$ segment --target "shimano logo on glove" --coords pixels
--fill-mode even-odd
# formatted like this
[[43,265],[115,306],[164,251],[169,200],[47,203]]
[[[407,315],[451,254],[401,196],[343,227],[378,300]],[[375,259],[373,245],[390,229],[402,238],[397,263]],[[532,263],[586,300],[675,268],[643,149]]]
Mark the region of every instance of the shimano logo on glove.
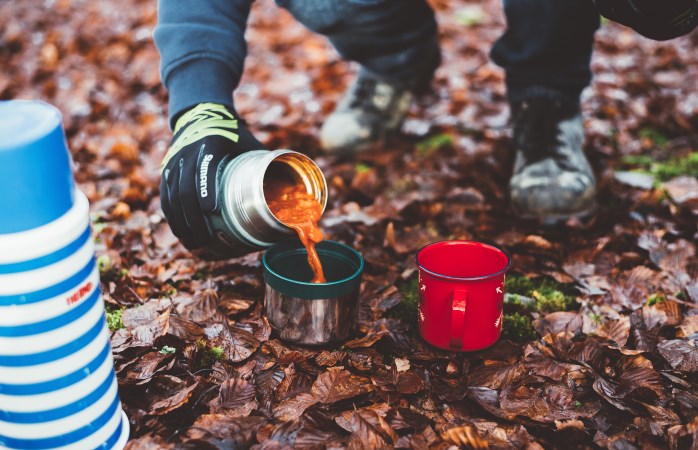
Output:
[[200,169],[200,194],[202,198],[207,197],[208,193],[207,188],[208,184],[208,180],[207,173],[210,161],[214,158],[212,154],[208,154],[203,157]]

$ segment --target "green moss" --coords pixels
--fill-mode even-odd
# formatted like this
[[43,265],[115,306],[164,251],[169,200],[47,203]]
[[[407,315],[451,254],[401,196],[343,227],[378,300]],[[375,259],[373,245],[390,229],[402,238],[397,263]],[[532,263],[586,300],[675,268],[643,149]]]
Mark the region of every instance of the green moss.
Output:
[[537,292],[537,290],[532,292],[532,297],[536,299],[536,310],[540,312],[545,312],[566,311],[574,304],[574,298],[566,295],[562,292],[553,288],[546,287]]
[[[548,313],[546,312],[565,311],[571,308],[575,302],[575,297],[572,293],[573,289],[570,285],[561,284],[551,279],[545,278],[541,278],[531,279],[525,276],[508,276],[505,280],[505,291],[510,294],[508,303],[513,304],[540,312]],[[535,301],[532,305],[529,302],[517,301],[516,295],[533,298]]]
[[368,172],[372,169],[371,168],[369,165],[362,163],[360,163],[356,165],[355,168],[356,173],[360,173],[359,174]]
[[419,300],[418,285],[418,278],[414,277],[400,286],[400,292],[402,295],[402,300],[387,313],[387,317],[399,319],[401,320],[410,327],[410,331],[416,333],[418,325],[417,317],[418,313],[418,304]]
[[679,300],[685,301],[688,300],[686,295],[685,295],[683,291],[680,291],[675,294],[675,297]]
[[626,155],[621,158],[622,165],[623,164],[626,166],[632,166],[649,167],[655,161],[652,157],[648,155]]
[[431,155],[437,151],[445,147],[452,147],[454,142],[453,141],[453,137],[449,134],[444,133],[428,137],[417,144],[416,147],[418,155],[423,157],[427,157]]
[[174,354],[176,351],[177,350],[173,347],[171,347],[166,345],[164,346],[163,346],[159,353],[164,354]]
[[123,312],[124,308],[116,308],[106,307],[105,309],[108,327],[111,332],[116,331],[124,328],[122,317]]
[[203,339],[199,339],[196,344],[197,348],[194,358],[194,365],[196,370],[206,369],[210,369],[215,363],[223,358],[224,352],[223,347],[217,346],[211,346],[207,340]]
[[165,284],[160,288],[161,294],[161,298],[166,297],[171,297],[177,294],[177,289],[173,286],[169,284]]
[[224,352],[224,351],[223,347],[217,346],[213,346],[210,350],[212,357],[217,361],[222,359]]
[[681,176],[698,177],[698,152],[693,152],[684,157],[672,159],[665,163],[659,163],[654,167],[653,172],[660,181],[666,181]]
[[583,406],[582,402],[581,402],[577,400],[577,401],[574,402],[574,406],[577,408],[581,408]]
[[660,303],[664,302],[666,299],[664,294],[662,293],[655,293],[651,295],[650,295],[646,303],[647,306],[653,306]]
[[502,337],[516,342],[522,343],[537,339],[538,335],[533,327],[532,321],[530,317],[526,315],[522,315],[518,313],[514,313],[512,314],[505,314],[503,318],[502,333]]
[[664,182],[680,176],[685,176],[698,177],[698,152],[692,152],[682,157],[674,158],[664,161],[658,161],[647,155],[628,155],[623,157],[621,161],[625,168],[629,168],[640,172],[652,174],[659,182]]
[[97,259],[97,265],[101,274],[103,274],[107,272],[111,269],[112,265],[112,263],[108,255],[106,254],[101,254]]
[[671,140],[668,138],[659,131],[653,128],[649,127],[645,127],[640,130],[639,135],[641,138],[650,140],[653,144],[660,148],[664,148]]

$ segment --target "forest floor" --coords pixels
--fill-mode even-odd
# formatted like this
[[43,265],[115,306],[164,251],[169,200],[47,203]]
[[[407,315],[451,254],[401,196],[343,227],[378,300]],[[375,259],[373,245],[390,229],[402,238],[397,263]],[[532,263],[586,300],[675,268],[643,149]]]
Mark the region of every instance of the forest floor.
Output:
[[[327,238],[341,241],[361,251],[366,263],[356,336],[334,348],[312,349],[286,345],[275,337],[264,315],[261,252],[222,262],[208,262],[192,256],[170,232],[158,203],[159,165],[168,144],[167,96],[158,76],[159,57],[151,39],[157,11],[155,0],[37,0],[0,3],[0,99],[33,98],[53,103],[62,111],[79,187],[89,198],[121,399],[132,426],[128,449],[445,448],[698,448],[698,72],[698,34],[662,43],[652,42],[619,25],[605,22],[597,35],[593,84],[583,95],[587,149],[599,182],[599,215],[592,225],[569,224],[552,229],[517,220],[508,209],[506,190],[511,167],[509,116],[501,70],[490,61],[487,52],[504,27],[500,1],[430,1],[437,11],[444,60],[436,75],[433,92],[412,105],[401,135],[349,161],[322,154],[318,144],[318,129],[356,72],[356,66],[342,61],[324,38],[310,33],[270,0],[255,1],[247,33],[249,48],[245,74],[236,95],[236,106],[255,134],[271,148],[290,148],[309,154],[321,167],[329,184],[329,200],[321,225]],[[503,339],[487,350],[464,354],[443,352],[426,345],[416,329],[415,251],[427,243],[446,239],[477,239],[496,243],[511,253],[514,267],[508,276]]]

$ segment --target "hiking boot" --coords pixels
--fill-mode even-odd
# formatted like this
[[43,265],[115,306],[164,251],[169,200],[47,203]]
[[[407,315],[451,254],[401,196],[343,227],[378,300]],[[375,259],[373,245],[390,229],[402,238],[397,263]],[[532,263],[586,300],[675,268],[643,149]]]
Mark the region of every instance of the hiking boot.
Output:
[[565,107],[561,102],[545,98],[533,98],[524,101],[512,108],[514,125],[514,144],[516,152],[513,174],[510,183],[510,195],[512,208],[519,217],[527,219],[537,219],[545,225],[552,225],[574,218],[583,220],[592,216],[595,209],[595,180],[591,167],[583,152],[583,127],[581,115],[575,108]]
[[398,130],[402,123],[409,106],[414,96],[412,91],[406,83],[402,85],[379,80],[361,69],[353,84],[349,88],[339,102],[335,110],[328,118],[321,128],[320,135],[321,144],[325,151],[333,153],[349,153],[363,150],[371,144],[383,138],[391,132]]

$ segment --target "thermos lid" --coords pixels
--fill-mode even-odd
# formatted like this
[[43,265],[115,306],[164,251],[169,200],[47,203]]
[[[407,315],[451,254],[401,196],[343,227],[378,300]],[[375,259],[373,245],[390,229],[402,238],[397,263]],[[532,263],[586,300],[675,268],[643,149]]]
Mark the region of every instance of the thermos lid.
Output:
[[62,125],[60,112],[54,106],[40,101],[18,100],[0,101],[0,234],[7,234],[29,230],[49,223],[62,216],[73,206],[75,186],[72,173],[70,157]]
[[358,291],[361,283],[364,266],[364,261],[361,255],[354,249],[341,243],[329,240],[324,240],[316,245],[316,250],[321,261],[324,273],[327,279],[327,283],[314,283],[310,281],[313,275],[307,260],[307,252],[298,238],[276,243],[263,254],[264,278],[266,284],[282,294],[299,299],[309,300],[338,298]]

